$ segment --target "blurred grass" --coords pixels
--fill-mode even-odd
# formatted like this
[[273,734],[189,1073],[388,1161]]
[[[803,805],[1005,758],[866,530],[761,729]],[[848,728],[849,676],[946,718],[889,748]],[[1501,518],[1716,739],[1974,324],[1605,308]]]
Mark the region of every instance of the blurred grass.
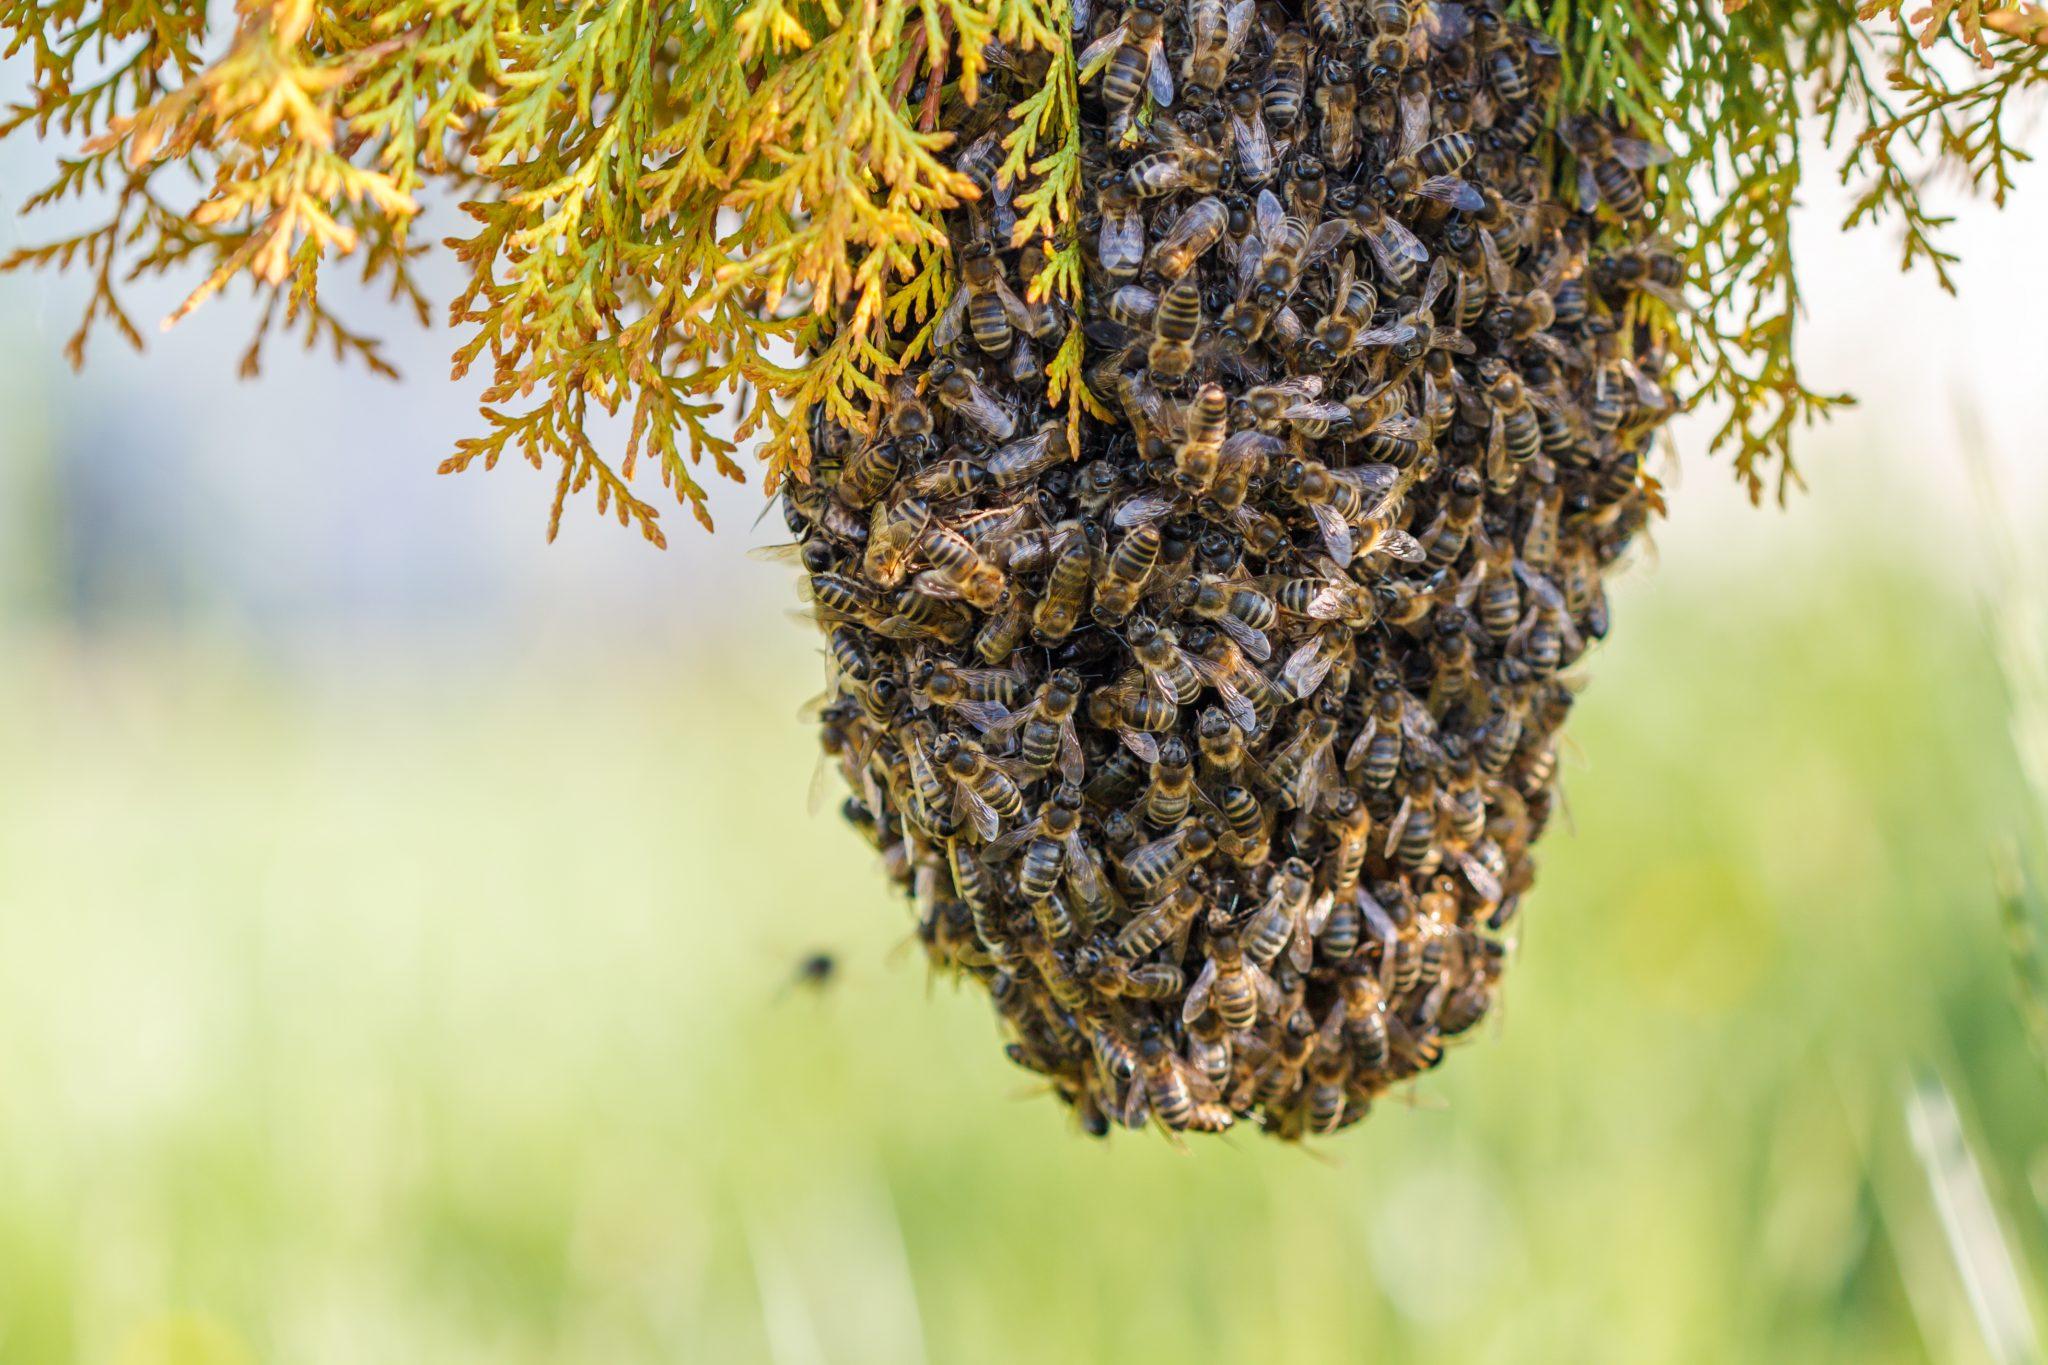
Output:
[[[908,927],[853,837],[803,810],[811,736],[790,718],[816,676],[793,626],[684,659],[564,656],[510,673],[370,658],[324,688],[217,646],[20,634],[0,682],[0,1361],[31,1363],[681,1362],[1194,1360],[1971,1361],[1983,1353],[1899,1116],[1905,1076],[1924,1065],[1948,1078],[2024,1265],[2045,1266],[2042,1210],[2027,1193],[2048,1129],[2048,1093],[2029,1064],[1991,894],[1986,847],[2018,803],[1995,665],[1968,609],[1871,548],[1845,543],[1806,579],[1741,568],[1707,580],[1631,579],[1579,710],[1567,789],[1578,832],[1552,835],[1498,1026],[1317,1161],[1246,1136],[1185,1158],[1148,1139],[1090,1145],[1000,1057],[987,1006],[889,953]],[[799,953],[819,945],[843,955],[845,975],[823,999],[780,993]]]

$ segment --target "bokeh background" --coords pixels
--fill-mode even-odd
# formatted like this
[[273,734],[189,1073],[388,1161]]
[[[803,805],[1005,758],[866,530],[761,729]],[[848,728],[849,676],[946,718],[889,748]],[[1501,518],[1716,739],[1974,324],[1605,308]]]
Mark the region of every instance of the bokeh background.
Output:
[[[82,377],[57,357],[83,296],[73,280],[0,279],[0,1362],[144,1365],[1183,1360],[2022,1360],[2037,1357],[2048,1262],[2048,1073],[2032,1043],[1992,855],[2038,827],[2013,728],[2048,736],[2048,696],[2007,682],[2043,629],[2041,580],[2004,562],[1972,470],[1996,471],[1995,507],[2024,552],[2042,525],[2048,175],[2032,175],[2003,219],[1977,208],[1957,230],[1964,299],[1899,276],[1884,232],[1842,237],[1838,195],[1822,175],[1802,226],[1813,376],[1866,402],[1802,442],[1809,491],[1783,510],[1747,508],[1699,417],[1678,431],[1674,515],[1615,589],[1616,633],[1592,658],[1566,781],[1572,821],[1551,835],[1500,1015],[1436,1073],[1314,1158],[1245,1136],[1179,1156],[1151,1137],[1090,1144],[1002,1058],[986,1004],[928,975],[862,845],[808,805],[813,735],[795,716],[821,675],[786,569],[747,559],[758,489],[719,488],[715,537],[673,515],[667,554],[583,510],[543,545],[548,478],[521,467],[443,480],[433,467],[473,421],[473,390],[445,381],[448,341],[337,285],[327,296],[388,335],[407,380],[393,385],[275,346],[260,383],[233,379],[249,309],[217,301],[138,359],[104,338]],[[0,248],[59,227],[12,218],[37,157],[20,145],[0,153]],[[801,954],[837,953],[842,979],[819,996],[787,988]],[[142,290],[138,315],[161,316],[176,292]]]

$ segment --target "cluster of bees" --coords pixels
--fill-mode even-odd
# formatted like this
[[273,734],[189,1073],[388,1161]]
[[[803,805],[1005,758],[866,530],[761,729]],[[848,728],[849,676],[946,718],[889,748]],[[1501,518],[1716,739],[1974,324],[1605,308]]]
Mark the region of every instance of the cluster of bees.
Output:
[[[994,177],[1009,107],[1030,77],[993,52],[984,98],[956,113],[960,164],[985,191],[954,225],[962,288],[934,326],[927,358],[898,381],[867,434],[814,423],[815,475],[783,503],[830,656],[821,743],[852,789],[844,811],[912,895],[929,954],[989,990],[1015,1062],[1043,1076],[1093,1135],[1154,1122],[1172,1134],[1255,1124],[1290,1140],[1355,1123],[1383,1091],[1436,1064],[1494,1005],[1537,838],[1551,816],[1569,666],[1609,625],[1602,577],[1650,515],[1644,448],[1675,405],[1638,314],[1645,295],[1676,304],[1684,273],[1654,242],[1641,169],[1657,154],[1591,111],[1555,110],[1558,54],[1490,1],[1314,0],[1303,10],[1255,0],[1138,0],[1122,13],[1077,14],[1084,82],[1084,315],[1026,299],[1039,248],[1012,249],[1010,191]],[[1047,401],[1044,360],[1074,326],[1084,329],[1090,387],[1121,419],[1071,428]]]

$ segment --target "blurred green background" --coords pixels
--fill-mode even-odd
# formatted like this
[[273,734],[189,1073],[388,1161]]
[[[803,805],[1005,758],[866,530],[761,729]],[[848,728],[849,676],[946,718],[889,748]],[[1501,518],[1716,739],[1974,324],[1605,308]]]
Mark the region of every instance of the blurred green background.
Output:
[[[1546,848],[1499,1018],[1319,1159],[1244,1135],[1178,1155],[1149,1135],[1102,1147],[1002,1057],[983,1001],[928,980],[905,914],[831,812],[806,815],[812,734],[794,718],[818,685],[785,571],[746,561],[754,494],[723,492],[716,539],[674,529],[666,557],[586,515],[540,545],[545,480],[525,473],[436,481],[429,471],[472,417],[438,378],[440,337],[411,338],[403,388],[278,353],[260,386],[232,384],[243,314],[221,305],[142,362],[105,349],[83,380],[57,369],[76,293],[63,283],[0,288],[0,1362],[116,1364],[2033,1359],[2048,1264],[2048,1075],[2029,1049],[1991,850],[2029,827],[1964,464],[1926,442],[1926,392],[1875,384],[1873,408],[1808,444],[1814,489],[1787,513],[1737,507],[1724,467],[1687,458],[1660,565],[1637,564],[1615,588],[1617,632],[1592,658],[1567,771],[1570,817]],[[799,957],[839,954],[843,978],[819,996],[788,988]],[[1843,341],[1834,374],[1891,374],[1895,359]],[[2007,395],[1997,420],[2039,426],[2041,395]]]

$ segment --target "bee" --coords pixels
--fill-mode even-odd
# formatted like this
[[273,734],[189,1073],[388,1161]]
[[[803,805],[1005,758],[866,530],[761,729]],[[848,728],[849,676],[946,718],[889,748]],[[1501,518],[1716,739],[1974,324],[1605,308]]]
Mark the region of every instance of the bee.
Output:
[[1368,15],[1377,33],[1383,36],[1400,39],[1408,36],[1414,25],[1415,11],[1411,0],[1368,0],[1366,7]]
[[1310,27],[1319,43],[1328,49],[1344,46],[1349,31],[1348,10],[1345,0],[1309,0],[1307,7]]
[[1461,211],[1474,212],[1483,208],[1486,200],[1477,188],[1456,175],[1477,153],[1477,140],[1471,133],[1459,132],[1439,136],[1389,162],[1381,174],[1387,191],[1398,200],[1417,199],[1444,204]]
[[1090,614],[1099,625],[1118,626],[1132,611],[1147,580],[1157,565],[1163,538],[1158,526],[1147,523],[1129,531],[1104,561],[1094,584],[1094,601]]
[[980,554],[973,544],[951,528],[935,522],[927,525],[919,548],[934,568],[914,581],[918,591],[936,597],[958,597],[983,610],[992,609],[999,605],[1008,589],[1003,573]]
[[1298,29],[1288,28],[1275,39],[1273,50],[1266,64],[1265,113],[1269,124],[1280,129],[1290,129],[1299,117],[1308,82],[1310,60],[1314,49],[1308,35]]
[[1075,628],[1086,605],[1095,565],[1094,550],[1085,526],[1079,521],[1066,521],[1056,527],[1051,551],[1052,566],[1047,576],[1044,592],[1032,609],[1032,630],[1041,639],[1054,642],[1065,639]]
[[1234,784],[1223,787],[1218,795],[1218,808],[1223,818],[1225,843],[1221,845],[1228,856],[1246,867],[1255,867],[1264,863],[1270,855],[1270,843],[1264,808],[1253,793],[1243,786]]
[[1382,1071],[1387,1067],[1390,1051],[1386,993],[1378,979],[1370,974],[1354,971],[1342,977],[1339,988],[1339,1008],[1342,1014],[1341,1032],[1352,1053],[1355,1066],[1366,1074]]
[[1206,1116],[1211,1123],[1230,1117],[1226,1109],[1221,1116],[1214,1115],[1216,1091],[1213,1085],[1172,1050],[1160,1030],[1153,1026],[1142,1033],[1139,1046],[1139,1083],[1132,1084],[1123,1119],[1130,1128],[1139,1127],[1147,1111],[1169,1132],[1185,1131]]
[[1271,1112],[1283,1107],[1301,1088],[1306,1067],[1317,1037],[1317,1029],[1312,1015],[1306,1009],[1297,1009],[1288,1016],[1274,1051],[1254,1078],[1253,1098]]
[[1211,916],[1205,965],[1186,995],[1182,1012],[1183,1022],[1194,1019],[1213,1005],[1217,1017],[1227,1029],[1234,1031],[1252,1028],[1263,1014],[1277,1013],[1279,991],[1263,968],[1248,959],[1239,938],[1228,927],[1228,919],[1219,914]]
[[1139,195],[1128,171],[1113,171],[1101,177],[1098,183],[1098,199],[1101,221],[1097,236],[1097,255],[1104,271],[1114,278],[1126,278],[1137,273],[1145,257],[1145,228]]
[[1216,192],[1230,176],[1234,166],[1222,154],[1183,135],[1168,133],[1163,148],[1140,157],[1127,168],[1129,189],[1140,198],[1153,198],[1183,190],[1206,194]]
[[1082,51],[1077,61],[1084,74],[1106,55],[1108,64],[1101,69],[1101,92],[1104,105],[1111,113],[1108,136],[1113,144],[1127,133],[1139,99],[1149,92],[1155,104],[1164,107],[1174,104],[1173,79],[1164,49],[1166,0],[1132,0],[1122,23]]
[[1475,469],[1463,467],[1453,473],[1443,505],[1436,518],[1417,538],[1423,549],[1423,562],[1426,568],[1436,571],[1449,566],[1463,555],[1484,507],[1485,481]]
[[884,439],[866,444],[849,459],[832,488],[833,495],[848,508],[862,509],[875,502],[895,483],[904,466],[904,445],[893,439]]
[[1175,484],[1186,492],[1197,495],[1207,492],[1215,482],[1221,466],[1223,447],[1229,424],[1229,402],[1224,390],[1211,382],[1202,386],[1187,410],[1185,436],[1175,452]]
[[1264,774],[1266,782],[1277,789],[1282,805],[1296,809],[1311,808],[1324,789],[1334,780],[1329,759],[1330,750],[1338,732],[1338,723],[1331,716],[1318,714],[1307,719],[1289,741],[1267,759]]
[[1508,640],[1507,647],[1516,653],[1537,678],[1547,678],[1555,674],[1562,662],[1584,650],[1584,642],[1572,620],[1562,595],[1550,580],[1518,563],[1517,571],[1530,591],[1533,605],[1525,622]]
[[1581,208],[1588,213],[1603,203],[1624,219],[1640,216],[1646,206],[1646,194],[1639,170],[1670,161],[1670,153],[1642,140],[1615,135],[1598,120],[1587,117],[1567,118],[1560,133],[1577,158]]
[[1201,905],[1201,900],[1182,883],[1176,883],[1138,913],[1120,929],[1115,939],[1116,950],[1125,957],[1133,959],[1142,958],[1187,930]]
[[989,737],[992,742],[1003,738],[1014,729],[1018,743],[1016,761],[1026,770],[1037,775],[1057,766],[1063,780],[1079,785],[1084,772],[1084,757],[1074,722],[1084,691],[1080,676],[1069,668],[1053,672],[1041,685],[1029,707],[1011,717],[1012,723],[991,728]]
[[968,335],[985,354],[999,355],[1009,351],[1013,341],[1013,330],[1036,334],[1045,327],[1044,321],[1015,294],[1006,280],[994,245],[980,240],[963,248],[959,254],[961,284],[934,326],[933,345],[942,350],[951,350],[959,342],[963,321]]
[[943,406],[970,421],[995,440],[1006,441],[1016,433],[1015,415],[1000,402],[968,371],[949,359],[934,361],[927,373],[934,395]]
[[1637,247],[1602,256],[1593,263],[1592,272],[1594,283],[1607,294],[1624,294],[1631,291],[1647,293],[1674,310],[1685,311],[1689,307],[1681,292],[1687,283],[1685,264],[1675,253],[1661,247]]
[[[1101,994],[1133,1000],[1161,1001],[1179,998],[1186,990],[1186,976],[1180,967],[1167,963],[1133,965],[1132,961],[1111,949],[1087,945],[1076,951],[1076,972]],[[1120,1064],[1117,1069],[1127,1076],[1131,1069]]]
[[[1269,969],[1296,937],[1314,892],[1314,870],[1301,858],[1289,858],[1273,871],[1269,879],[1266,899],[1246,923],[1242,938],[1244,955],[1252,964]],[[1314,931],[1313,927],[1302,937],[1304,942],[1312,940]]]
[[[1119,862],[1119,870],[1131,891],[1143,895],[1154,895],[1214,853],[1216,846],[1216,837],[1201,823],[1189,822],[1162,838],[1143,845],[1124,856]],[[1120,941],[1126,952],[1132,951]]]
[[1154,332],[1147,354],[1148,371],[1154,382],[1164,385],[1178,384],[1186,378],[1195,361],[1194,341],[1202,322],[1201,290],[1198,282],[1193,276],[1182,276],[1161,295],[1153,320]]
[[1145,822],[1160,828],[1177,826],[1186,818],[1195,798],[1193,759],[1184,741],[1177,736],[1169,736],[1159,745],[1159,758],[1151,766],[1151,782],[1141,803]]
[[1348,254],[1341,265],[1336,287],[1332,290],[1332,309],[1316,326],[1314,339],[1307,348],[1307,356],[1311,364],[1327,369],[1349,355],[1375,334],[1369,327],[1378,302],[1377,292],[1371,283],[1357,274],[1355,259]]
[[1274,146],[1264,118],[1262,95],[1247,77],[1233,77],[1224,85],[1225,102],[1229,112],[1238,175],[1245,184],[1262,185],[1276,174],[1279,168]]
[[1535,99],[1527,99],[1510,104],[1497,115],[1488,135],[1491,140],[1504,149],[1519,151],[1533,145],[1545,128],[1545,118],[1542,103]]
[[1372,679],[1372,701],[1367,720],[1344,758],[1345,771],[1355,771],[1359,782],[1368,792],[1390,791],[1400,771],[1407,741],[1412,735],[1421,743],[1430,743],[1430,721],[1395,675],[1380,672]]
[[1185,581],[1174,595],[1177,609],[1213,623],[1246,653],[1263,662],[1271,656],[1271,644],[1267,634],[1278,624],[1278,609],[1273,600],[1248,583],[1227,581],[1215,575],[1204,574]]
[[969,818],[985,839],[993,840],[1000,832],[1002,821],[1020,819],[1025,810],[1022,794],[1011,777],[975,745],[955,733],[949,732],[939,736],[932,749],[932,758],[942,766],[944,776],[953,783]]
[[924,704],[938,707],[968,722],[978,731],[986,731],[1009,718],[1013,709],[1023,704],[1025,683],[1022,675],[1011,670],[962,668],[942,660],[928,659],[912,673],[913,696],[920,696]]
[[1358,94],[1352,68],[1338,58],[1327,58],[1319,68],[1315,104],[1319,118],[1318,129],[1322,162],[1340,171],[1349,167],[1359,148]]
[[1383,856],[1397,860],[1402,868],[1412,872],[1424,872],[1432,869],[1439,857],[1437,834],[1440,815],[1435,774],[1430,764],[1412,753],[1404,757],[1402,779],[1406,794],[1389,828]]
[[1190,51],[1183,68],[1183,81],[1190,91],[1203,96],[1213,96],[1223,85],[1229,70],[1250,29],[1256,0],[1240,0],[1226,10],[1222,0],[1191,0],[1189,26],[1193,35]]
[[[1153,246],[1149,258],[1150,268],[1165,279],[1176,280],[1188,273],[1203,255],[1222,239],[1229,223],[1229,211],[1221,199],[1211,195],[1199,199],[1185,209]],[[1127,326],[1140,326],[1149,319],[1158,302],[1157,296],[1148,291],[1127,287],[1111,299],[1110,316]],[[1141,299],[1124,296],[1132,292],[1145,295],[1147,299],[1140,310]],[[1121,299],[1124,305],[1121,317],[1117,305]]]
[[1148,330],[1158,304],[1158,294],[1153,290],[1140,285],[1125,285],[1116,290],[1105,305],[1104,312],[1113,322],[1129,331]]
[[1411,288],[1422,266],[1430,262],[1429,251],[1411,231],[1392,216],[1382,205],[1368,197],[1357,201],[1350,222],[1365,242],[1376,264],[1391,285],[1399,291]]
[[1357,550],[1352,524],[1366,520],[1383,507],[1398,482],[1399,472],[1390,465],[1374,465],[1333,470],[1317,461],[1306,458],[1293,460],[1280,472],[1280,489],[1312,515],[1330,557],[1340,567],[1348,565]]
[[[1308,1063],[1310,1081],[1305,1100],[1305,1121],[1310,1131],[1320,1135],[1332,1133],[1342,1125],[1347,1107],[1346,1083],[1349,1078],[1351,1062],[1341,1043],[1341,1034],[1327,1029],[1319,1033]],[[1343,1016],[1340,1004],[1332,1014],[1340,1026]]]
[[1326,798],[1319,814],[1332,841],[1332,877],[1328,891],[1335,901],[1351,902],[1358,891],[1360,877],[1369,848],[1372,820],[1371,813],[1357,791],[1343,788]]

